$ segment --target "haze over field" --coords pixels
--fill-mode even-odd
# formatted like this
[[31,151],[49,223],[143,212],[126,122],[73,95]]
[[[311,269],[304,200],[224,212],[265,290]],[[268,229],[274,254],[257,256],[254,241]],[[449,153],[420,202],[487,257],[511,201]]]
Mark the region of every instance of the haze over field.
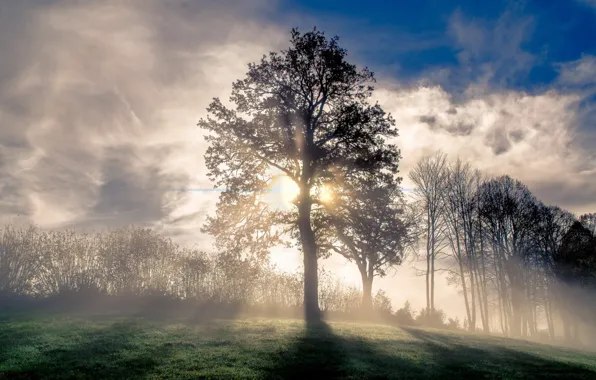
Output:
[[[206,215],[214,211],[218,192],[200,190],[211,188],[203,158],[206,147],[200,128],[195,127],[213,96],[226,101],[233,81],[244,76],[247,64],[287,45],[289,24],[307,30],[316,24],[329,35],[339,34],[351,60],[378,73],[376,100],[394,117],[401,136],[395,141],[402,153],[400,164],[404,188],[413,187],[406,174],[420,158],[441,149],[452,157],[458,156],[490,175],[508,174],[522,181],[545,203],[558,205],[578,214],[596,210],[596,47],[579,38],[595,34],[596,7],[588,1],[569,2],[563,13],[555,5],[538,10],[537,2],[499,2],[475,14],[467,4],[442,8],[428,25],[402,24],[409,14],[418,12],[417,8],[392,9],[395,27],[389,15],[383,16],[348,1],[340,14],[339,5],[318,9],[308,2],[249,0],[206,1],[154,0],[85,2],[64,0],[24,1],[0,0],[0,214],[4,220],[32,222],[46,228],[101,228],[135,224],[153,227],[183,243],[211,249],[211,239],[199,231]],[[397,306],[409,299],[415,308],[424,306],[423,278],[415,276],[411,265],[404,265],[374,285],[386,290]],[[451,315],[462,315],[462,297],[441,278],[437,288],[437,305]],[[360,286],[358,270],[337,255],[323,263],[349,282]],[[302,261],[294,251],[279,249],[272,257],[283,270],[293,270]],[[546,30],[563,23],[556,40]],[[575,41],[574,48],[564,46],[569,39]]]

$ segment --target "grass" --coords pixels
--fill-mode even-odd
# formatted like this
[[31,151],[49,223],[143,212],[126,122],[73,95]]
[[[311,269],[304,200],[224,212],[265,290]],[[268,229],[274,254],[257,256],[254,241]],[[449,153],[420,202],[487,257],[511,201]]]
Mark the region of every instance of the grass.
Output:
[[515,340],[478,335],[434,330],[334,322],[309,326],[298,320],[248,319],[229,321],[222,320],[193,324],[182,321],[149,319],[138,317],[81,317],[53,315],[0,315],[0,379],[75,379],[86,378],[109,379],[194,379],[198,378],[313,379],[345,378],[350,379],[412,379],[425,378],[458,379],[467,378],[524,379],[596,379],[596,354]]

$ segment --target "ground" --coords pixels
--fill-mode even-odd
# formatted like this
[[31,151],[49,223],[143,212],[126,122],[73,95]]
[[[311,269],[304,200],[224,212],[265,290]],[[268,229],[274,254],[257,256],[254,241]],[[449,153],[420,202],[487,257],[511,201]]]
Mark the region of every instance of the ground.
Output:
[[247,319],[229,321],[221,320],[197,323],[181,320],[161,320],[138,317],[37,315],[12,315],[0,315],[0,379],[90,378],[105,379],[178,379],[215,378],[318,379],[341,378],[352,379],[483,378],[596,379],[596,354],[517,340],[437,330],[335,322],[308,326],[297,320]]

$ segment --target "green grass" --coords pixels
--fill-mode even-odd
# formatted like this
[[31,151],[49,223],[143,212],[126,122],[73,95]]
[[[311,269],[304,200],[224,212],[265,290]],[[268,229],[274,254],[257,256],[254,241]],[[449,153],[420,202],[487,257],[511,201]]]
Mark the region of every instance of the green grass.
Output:
[[41,316],[10,315],[0,317],[0,379],[90,378],[105,379],[229,378],[310,379],[326,378],[377,379],[393,378],[398,379],[435,378],[441,379],[528,378],[596,379],[596,354],[515,340],[444,331],[334,322],[306,327],[303,322],[294,320],[249,319],[230,321],[213,321],[200,324],[140,318]]

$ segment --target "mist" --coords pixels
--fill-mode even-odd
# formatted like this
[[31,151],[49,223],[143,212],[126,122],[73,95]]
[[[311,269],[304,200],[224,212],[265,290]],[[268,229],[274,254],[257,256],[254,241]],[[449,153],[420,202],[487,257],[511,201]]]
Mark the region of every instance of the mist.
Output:
[[[204,131],[196,127],[214,96],[228,103],[232,82],[245,76],[248,62],[257,62],[263,54],[286,47],[288,38],[288,22],[311,28],[312,18],[297,13],[275,18],[279,4],[266,1],[126,1],[83,2],[74,0],[16,1],[0,0],[0,145],[0,214],[4,225],[18,225],[3,229],[2,247],[17,247],[2,257],[13,257],[22,253],[41,258],[46,244],[67,241],[61,250],[48,252],[43,265],[33,259],[30,269],[11,267],[4,275],[2,291],[43,297],[88,285],[90,291],[125,297],[161,291],[179,298],[240,305],[224,311],[230,316],[261,311],[278,315],[298,315],[301,304],[301,252],[294,248],[274,247],[270,262],[263,261],[253,268],[247,259],[223,274],[211,268],[205,278],[178,275],[191,267],[186,260],[220,270],[212,236],[200,231],[208,215],[214,215],[218,194],[206,175]],[[465,72],[482,54],[496,55],[484,42],[509,54],[474,73],[457,96],[450,92],[449,78],[462,73],[430,70],[415,81],[387,75],[382,67],[374,99],[395,117],[399,135],[394,141],[401,150],[400,172],[403,188],[415,188],[408,174],[420,159],[439,150],[472,163],[487,176],[509,175],[522,181],[546,204],[556,204],[580,216],[596,208],[596,162],[593,149],[583,144],[593,135],[583,127],[586,110],[579,105],[590,95],[571,86],[579,80],[584,83],[592,58],[561,67],[557,85],[529,94],[492,85],[494,74],[515,59],[512,76],[524,74],[533,60],[521,47],[527,27],[512,28],[507,42],[496,34],[511,25],[510,16],[500,17],[495,28],[478,33],[486,40],[476,42],[466,38],[470,30],[484,29],[456,13],[449,20],[449,37],[462,50],[458,60]],[[426,307],[423,246],[372,284],[384,314],[388,301],[393,313],[408,301],[416,312]],[[357,268],[342,256],[335,255],[323,260],[322,308],[343,318],[359,308],[362,284]],[[448,277],[454,263],[452,257],[437,261],[435,307],[462,324],[467,314],[461,289]],[[118,253],[115,247],[102,252],[97,244],[105,239],[110,242],[134,241],[127,251],[147,254],[135,264],[137,273],[122,272],[101,262]],[[559,297],[572,300],[567,307],[575,315],[590,315],[583,293],[574,285],[562,284]],[[357,41],[345,41],[354,48],[353,60],[359,64],[368,61]],[[489,305],[491,331],[501,330],[497,307]],[[76,259],[82,247],[95,246],[89,262]],[[583,319],[576,321],[581,336],[590,324]],[[253,270],[263,274],[258,285],[244,283],[255,278]],[[217,278],[236,281],[233,286],[215,284]],[[564,328],[557,316],[552,322],[558,332]],[[265,291],[272,283],[279,292],[270,294]],[[139,304],[128,311],[134,314],[143,310]],[[537,316],[539,328],[549,327]],[[35,272],[40,264],[48,272]],[[151,228],[150,234],[134,228]],[[241,293],[254,287],[255,294]],[[189,294],[198,287],[202,293]],[[125,278],[136,283],[122,284]],[[182,284],[173,281],[196,281]]]

